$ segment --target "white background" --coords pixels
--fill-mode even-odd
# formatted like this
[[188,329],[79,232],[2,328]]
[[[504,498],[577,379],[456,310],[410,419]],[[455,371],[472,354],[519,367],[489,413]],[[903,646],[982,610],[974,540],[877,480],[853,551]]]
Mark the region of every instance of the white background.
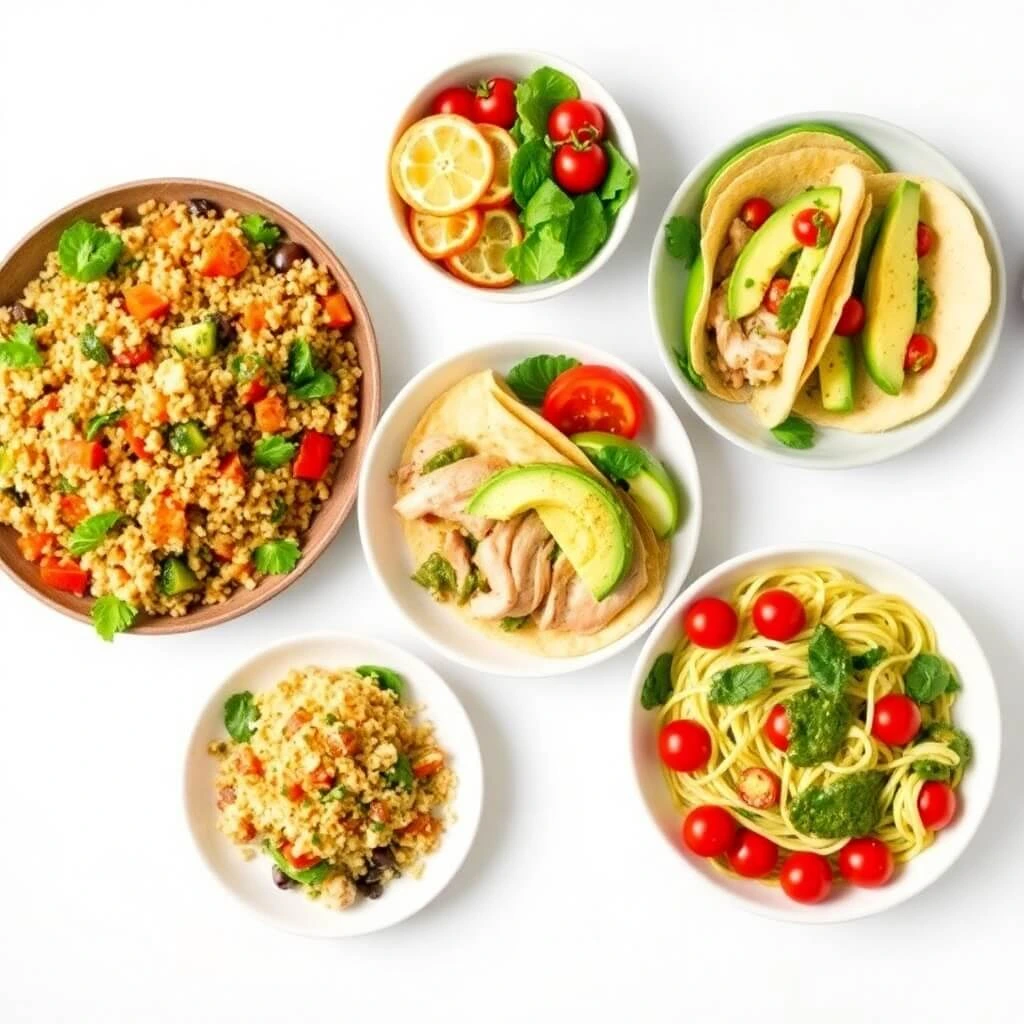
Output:
[[[1020,1010],[1024,833],[1019,786],[1024,773],[1021,599],[1024,418],[1021,308],[1024,56],[1017,5],[860,3],[658,4],[396,3],[159,4],[35,3],[6,6],[0,90],[0,250],[65,202],[110,184],[153,175],[197,175],[231,182],[271,197],[313,225],[341,255],[369,301],[379,338],[387,401],[414,371],[455,349],[516,331],[562,332],[624,355],[662,386],[689,428],[704,477],[706,520],[695,571],[756,545],[824,540],[861,544],[901,561],[942,589],[960,608],[986,648],[1001,688],[1006,738],[1000,785],[981,831],[960,862],[926,894],[879,918],[821,929],[772,923],[714,905],[643,821],[633,796],[626,750],[626,684],[637,648],[581,676],[528,682],[481,676],[443,663],[415,639],[373,587],[362,560],[354,515],[315,567],[287,593],[243,619],[208,632],[170,639],[124,638],[109,646],[0,579],[0,1020],[98,1022],[501,1020],[1007,1021]],[[782,469],[731,447],[700,424],[671,389],[654,348],[646,301],[646,268],[660,214],[679,181],[698,159],[750,124],[791,111],[832,108],[878,115],[924,135],[963,168],[990,207],[1008,259],[1011,304],[1000,352],[978,396],[940,437],[890,464],[841,474]],[[275,933],[237,910],[204,874],[181,817],[181,759],[193,719],[215,683],[257,648],[306,630],[362,630],[406,645],[443,671],[467,706],[483,747],[488,790],[480,835],[462,872],[437,902],[404,925],[365,939],[318,943]],[[630,119],[641,151],[641,199],[629,236],[606,268],[571,294],[536,306],[498,307],[455,293],[413,263],[391,221],[384,189],[387,138],[409,95],[444,65],[496,48],[548,49],[582,65],[614,94]]]

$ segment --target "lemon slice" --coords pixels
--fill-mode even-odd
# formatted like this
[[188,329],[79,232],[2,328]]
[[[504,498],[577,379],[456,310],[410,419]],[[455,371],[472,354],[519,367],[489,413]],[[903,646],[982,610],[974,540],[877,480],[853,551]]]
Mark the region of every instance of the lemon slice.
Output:
[[440,260],[466,251],[472,247],[480,237],[483,227],[483,215],[478,209],[473,208],[448,217],[437,217],[410,210],[409,219],[410,234],[419,251],[430,260]]
[[494,174],[495,159],[493,150],[476,125],[458,115],[440,114],[425,118],[411,125],[401,137],[392,154],[391,171],[394,187],[405,202],[419,212],[440,217],[459,213],[476,205],[490,184]]
[[513,192],[510,180],[510,165],[518,147],[511,135],[500,127],[488,124],[481,124],[477,126],[492,148],[495,158],[495,167],[492,182],[479,202],[480,207],[491,208],[506,205],[512,198]]
[[515,214],[504,208],[485,211],[483,217],[483,230],[476,244],[464,253],[448,258],[445,262],[453,274],[466,282],[480,287],[493,288],[507,287],[515,282],[515,278],[505,261],[505,253],[512,247],[522,243],[523,231]]

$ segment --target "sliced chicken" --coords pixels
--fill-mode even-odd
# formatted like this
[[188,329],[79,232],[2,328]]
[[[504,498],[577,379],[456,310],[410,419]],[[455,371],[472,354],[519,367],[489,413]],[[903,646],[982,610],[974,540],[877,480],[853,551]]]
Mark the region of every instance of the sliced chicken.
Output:
[[763,308],[737,322],[729,319],[725,289],[723,285],[713,292],[709,307],[708,322],[714,335],[716,348],[715,365],[728,386],[738,389],[745,383],[762,384],[772,380],[783,363],[788,345],[788,338],[778,325],[777,317]]
[[460,604],[465,602],[474,587],[472,577],[474,572],[471,553],[465,536],[457,531],[453,530],[446,533],[442,545],[441,553],[453,568],[456,578],[456,599]]
[[395,479],[397,487],[400,491],[410,484],[419,473],[424,463],[441,451],[458,443],[457,439],[441,435],[432,435],[424,439],[413,451],[409,461],[401,466],[397,472]]
[[469,604],[469,610],[475,617],[485,619],[500,619],[510,615],[517,602],[518,596],[510,564],[513,543],[523,517],[517,517],[510,520],[496,523],[486,537],[480,541],[474,556],[475,562],[486,581],[489,589],[485,592],[479,592],[472,597]]
[[544,601],[551,579],[551,555],[554,549],[554,541],[537,514],[530,512],[506,522],[498,523],[478,547],[474,558],[479,569],[488,582],[489,592],[477,594],[471,601],[470,610],[476,617],[490,620],[530,615]]
[[734,218],[728,230],[728,240],[720,252],[716,260],[713,280],[716,285],[729,276],[738,257],[754,233],[740,218]]

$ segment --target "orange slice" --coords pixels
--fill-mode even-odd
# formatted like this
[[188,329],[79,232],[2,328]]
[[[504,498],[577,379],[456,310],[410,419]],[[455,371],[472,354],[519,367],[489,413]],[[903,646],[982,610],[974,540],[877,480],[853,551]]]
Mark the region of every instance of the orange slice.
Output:
[[395,189],[406,203],[419,212],[435,216],[450,216],[475,206],[488,188],[494,175],[494,151],[475,124],[457,115],[439,114],[422,119],[409,127],[396,145],[391,157],[391,174]]
[[473,247],[464,253],[448,258],[445,262],[451,272],[462,280],[479,287],[494,288],[507,287],[515,282],[515,278],[505,261],[505,253],[512,247],[522,243],[523,231],[515,214],[504,208],[484,211],[483,220],[483,229],[479,239]]
[[480,207],[491,208],[506,205],[512,198],[513,192],[510,180],[510,165],[518,147],[511,135],[503,129],[495,125],[479,124],[478,128],[490,145],[494,153],[495,161],[494,175],[491,183],[479,202]]
[[483,230],[483,215],[477,208],[470,209],[448,217],[438,217],[409,210],[409,226],[410,234],[419,251],[430,260],[440,260],[466,252],[475,245]]

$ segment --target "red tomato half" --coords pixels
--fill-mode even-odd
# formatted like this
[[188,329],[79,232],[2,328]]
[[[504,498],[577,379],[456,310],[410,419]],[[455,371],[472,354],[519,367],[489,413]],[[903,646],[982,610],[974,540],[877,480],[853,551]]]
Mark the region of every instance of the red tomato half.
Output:
[[914,334],[909,341],[905,354],[904,365],[905,371],[912,373],[920,373],[929,369],[935,362],[937,351],[935,344],[926,334]]
[[722,807],[711,805],[705,805],[692,809],[684,820],[682,831],[683,840],[690,850],[701,857],[713,857],[725,854],[732,844],[737,830],[737,824],[732,815]]
[[788,291],[790,282],[787,278],[782,277],[778,277],[773,279],[766,293],[764,301],[764,305],[767,310],[774,315],[778,314],[782,300]]
[[874,837],[862,837],[851,839],[838,853],[838,865],[840,873],[846,880],[855,885],[869,888],[880,887],[889,881],[894,871],[894,858],[887,844]]
[[845,303],[833,333],[845,337],[849,337],[859,334],[865,323],[865,309],[860,300],[851,296]]
[[782,751],[787,751],[789,744],[789,737],[791,726],[784,704],[778,703],[772,709],[764,727],[764,733],[773,746]]
[[515,84],[510,78],[496,77],[479,83],[473,94],[473,111],[472,118],[475,122],[495,125],[505,129],[510,129],[516,121],[517,116],[515,96]]
[[780,872],[780,883],[787,896],[800,903],[811,904],[823,901],[830,893],[832,882],[832,872],[829,862],[824,856],[811,852],[799,852],[791,854],[783,863]]
[[774,207],[768,200],[761,197],[752,197],[743,204],[740,214],[741,219],[747,227],[755,231],[759,229],[774,211]]
[[775,843],[760,834],[748,829],[739,829],[727,853],[728,862],[734,871],[741,876],[751,878],[763,878],[775,869],[778,859],[779,849]]
[[658,750],[661,760],[669,769],[679,772],[694,772],[704,767],[710,758],[711,750],[711,738],[706,728],[699,722],[688,719],[680,719],[666,723],[660,731],[658,738]]
[[918,222],[917,228],[916,245],[917,258],[921,258],[928,254],[934,245],[935,235],[933,231],[928,225],[923,222]]
[[475,96],[472,90],[464,86],[448,87],[438,94],[431,105],[431,114],[453,114],[473,120],[475,111]]
[[803,246],[812,248],[823,247],[830,241],[834,230],[834,221],[822,210],[812,206],[800,211],[793,220],[793,232],[798,242]]
[[605,119],[601,108],[592,102],[578,99],[561,102],[556,105],[549,116],[548,123],[548,134],[554,144],[558,144],[572,139],[596,141],[603,139],[605,131]]
[[616,370],[601,365],[582,365],[560,374],[547,389],[541,414],[558,429],[567,435],[587,431],[604,431],[628,438],[636,437],[643,420],[643,398],[638,388],[629,378]]
[[922,786],[917,803],[919,815],[925,828],[939,830],[950,824],[956,812],[957,799],[953,788],[946,783],[938,781],[928,781]]
[[771,589],[760,594],[753,604],[752,617],[755,627],[762,636],[781,642],[789,641],[802,631],[806,623],[806,613],[801,601],[789,591],[782,589]]
[[781,783],[779,776],[766,768],[760,767],[749,767],[742,772],[738,786],[738,790],[741,800],[749,806],[759,809],[765,809],[775,806],[779,800]]
[[890,746],[903,746],[911,742],[920,730],[922,720],[919,706],[910,698],[900,694],[888,694],[880,699],[875,706],[871,729],[871,734],[880,741]]
[[697,600],[687,608],[684,614],[684,629],[691,642],[700,647],[707,649],[717,649],[728,645],[735,637],[738,627],[738,619],[735,611],[729,603],[717,597],[705,597]]
[[608,166],[606,153],[600,144],[589,142],[565,142],[557,147],[553,160],[552,167],[555,180],[566,191],[573,194],[579,194],[592,191],[598,188],[606,177]]

